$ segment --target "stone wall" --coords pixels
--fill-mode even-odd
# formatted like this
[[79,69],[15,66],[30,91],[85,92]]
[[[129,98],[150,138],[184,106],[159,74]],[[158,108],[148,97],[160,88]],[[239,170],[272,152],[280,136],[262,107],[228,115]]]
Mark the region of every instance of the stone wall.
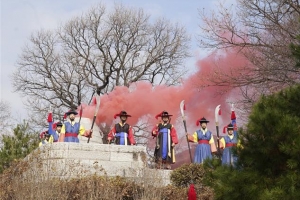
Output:
[[74,143],[55,143],[41,146],[26,158],[31,167],[29,169],[26,173],[27,175],[32,176],[33,175],[42,180],[52,178],[66,179],[83,177],[89,175],[96,175],[109,177],[116,176],[124,177],[144,184],[159,185],[166,185],[170,183],[169,178],[170,174],[170,170],[159,170],[147,168],[147,160],[146,147],[140,146],[128,146],[99,144]]

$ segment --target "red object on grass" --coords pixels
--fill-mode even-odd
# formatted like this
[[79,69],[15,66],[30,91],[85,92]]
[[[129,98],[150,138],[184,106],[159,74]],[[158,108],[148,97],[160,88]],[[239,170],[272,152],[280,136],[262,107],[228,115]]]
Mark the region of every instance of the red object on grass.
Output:
[[197,200],[197,197],[195,189],[193,184],[191,184],[188,192],[188,200]]

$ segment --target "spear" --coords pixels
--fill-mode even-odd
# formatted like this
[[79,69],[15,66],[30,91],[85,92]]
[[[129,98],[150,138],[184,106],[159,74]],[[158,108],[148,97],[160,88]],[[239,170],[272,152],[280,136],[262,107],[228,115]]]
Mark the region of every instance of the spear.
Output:
[[[182,117],[185,130],[185,134],[186,132],[187,134],[187,129],[185,116],[184,113],[185,107],[184,100],[182,100],[180,104],[180,109]],[[191,163],[193,162],[192,160],[191,151],[188,138],[188,135],[186,134],[186,137],[188,145],[189,152]]]
[[93,92],[90,100],[88,104],[89,106],[92,100],[96,90],[93,90]]
[[221,154],[220,153],[220,148],[219,133],[219,127],[218,114],[219,116],[221,111],[220,109],[220,105],[218,105],[215,109],[215,121],[216,125],[217,139],[217,145],[218,155],[220,159]]
[[[97,94],[95,98],[96,98],[96,102],[97,102],[95,111],[92,123],[92,125],[90,130],[92,130],[95,122],[96,118],[100,105],[100,91],[101,90],[97,89]],[[91,136],[91,134],[88,138],[87,143],[89,143]]]
[[83,112],[82,104],[80,104],[80,108],[81,106],[80,110],[79,114],[80,114],[79,122],[78,123],[80,124]]

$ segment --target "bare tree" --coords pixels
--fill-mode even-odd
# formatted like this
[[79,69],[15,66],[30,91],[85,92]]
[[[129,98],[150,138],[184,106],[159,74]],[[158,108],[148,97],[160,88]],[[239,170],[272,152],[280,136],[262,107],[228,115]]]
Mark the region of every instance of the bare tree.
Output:
[[12,123],[11,108],[9,104],[10,103],[1,100],[0,103],[0,111],[1,109],[0,116],[0,129],[2,133],[7,133],[11,127],[12,125]]
[[165,84],[170,85],[177,84],[180,76],[184,74],[183,61],[188,55],[188,45],[189,39],[184,28],[165,19],[152,20],[140,9],[127,8],[121,5],[116,5],[113,12],[107,13],[104,5],[98,5],[79,17],[73,19],[62,25],[55,31],[42,30],[32,35],[30,39],[30,44],[25,47],[18,63],[18,68],[13,77],[13,83],[15,90],[27,97],[28,101],[27,105],[31,112],[45,115],[50,104],[54,108],[58,108],[54,114],[59,116],[65,108],[76,107],[82,102],[88,102],[95,87],[101,88],[101,93],[111,92],[118,85],[128,86],[135,81],[146,81],[152,84]]
[[207,48],[215,50],[234,51],[246,58],[248,62],[247,64],[227,71],[222,70],[217,61],[214,68],[214,72],[211,77],[207,77],[212,85],[239,87],[244,96],[242,103],[248,108],[257,98],[261,94],[268,94],[281,89],[289,85],[299,82],[299,68],[295,68],[295,61],[291,55],[289,47],[290,43],[297,43],[296,36],[300,34],[300,25],[299,21],[300,15],[300,10],[299,1],[291,0],[237,0],[237,5],[228,7],[220,5],[218,10],[209,15],[204,12],[204,10],[198,10],[204,24],[199,27],[203,30],[199,38],[200,47]]

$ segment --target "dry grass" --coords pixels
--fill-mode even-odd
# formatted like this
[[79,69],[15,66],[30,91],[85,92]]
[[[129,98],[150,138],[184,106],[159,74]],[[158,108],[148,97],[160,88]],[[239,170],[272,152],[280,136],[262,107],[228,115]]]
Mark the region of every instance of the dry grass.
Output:
[[[12,164],[10,168],[4,171],[0,176],[0,200],[35,200],[39,199],[48,200],[70,200],[77,200],[81,199],[96,200],[174,200],[187,200],[188,185],[173,185],[164,186],[168,181],[163,183],[164,177],[170,177],[169,171],[164,171],[153,169],[144,169],[137,173],[133,170],[133,176],[129,178],[119,177],[109,177],[106,171],[97,163],[81,163],[77,160],[67,159],[63,159],[56,157],[58,159],[48,159],[50,151],[46,149],[42,150],[38,149],[25,159]],[[209,200],[213,199],[212,189],[204,188],[202,184],[195,185],[199,200]],[[192,178],[186,175],[191,169],[183,167],[182,169],[174,170],[171,177],[176,177],[179,181]],[[202,168],[197,176],[202,177]]]
[[10,168],[0,175],[0,199],[6,200],[41,199],[54,199],[61,200],[68,199],[72,200],[87,199],[94,200],[92,199],[107,200],[162,200],[175,199],[179,200],[187,198],[187,188],[178,188],[173,186],[159,187],[151,186],[151,184],[139,184],[135,181],[129,181],[124,178],[118,177],[110,178],[103,176],[92,175],[80,178],[66,179],[39,179],[39,177],[24,175],[24,172],[28,171],[29,166],[27,161],[22,161],[13,164],[11,168]]

